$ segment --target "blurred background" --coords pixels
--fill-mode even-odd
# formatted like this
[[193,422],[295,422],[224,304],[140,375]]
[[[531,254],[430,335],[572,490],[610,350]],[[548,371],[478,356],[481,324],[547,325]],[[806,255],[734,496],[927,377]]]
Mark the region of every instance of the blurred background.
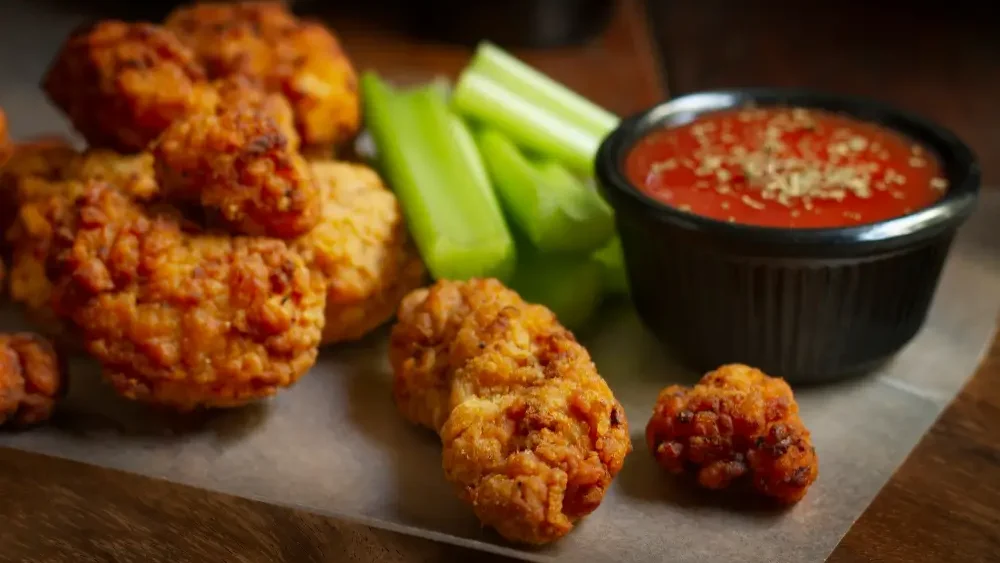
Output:
[[[448,54],[454,51],[455,69],[475,40],[488,37],[508,47],[553,50],[557,62],[559,50],[599,41],[628,41],[628,35],[611,37],[600,34],[614,18],[632,18],[631,26],[648,26],[655,39],[650,55],[661,69],[670,94],[727,86],[798,86],[877,97],[923,114],[953,129],[977,150],[984,165],[986,184],[1000,182],[1000,112],[995,104],[1000,95],[1000,34],[996,33],[992,3],[964,1],[945,3],[859,2],[759,0],[294,0],[289,2],[298,12],[319,17],[333,25],[359,66],[376,65],[391,59],[404,82],[407,59],[423,64],[429,56],[446,58],[440,68],[449,68]],[[34,85],[67,31],[84,21],[101,17],[158,20],[179,2],[164,0],[5,0],[0,3],[0,104],[10,109],[14,135],[65,128],[61,118],[49,108]],[[400,52],[385,41],[403,35],[442,46],[433,52]],[[594,81],[606,79],[617,69],[598,67],[586,70]],[[616,72],[612,88],[636,88]]]

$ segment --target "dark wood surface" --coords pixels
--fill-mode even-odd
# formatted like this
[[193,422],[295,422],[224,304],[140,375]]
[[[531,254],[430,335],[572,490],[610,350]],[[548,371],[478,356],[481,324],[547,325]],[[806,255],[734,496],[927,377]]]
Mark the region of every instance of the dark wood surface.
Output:
[[[605,36],[587,46],[526,55],[531,62],[616,112],[628,114],[663,97],[662,69],[666,69],[672,91],[681,92],[711,87],[772,84],[823,88],[878,96],[933,116],[969,140],[984,160],[988,181],[1000,183],[1000,111],[992,109],[1000,91],[1000,76],[990,62],[1000,54],[1000,38],[982,22],[986,18],[970,7],[963,19],[940,7],[882,12],[868,5],[864,10],[824,9],[822,4],[701,0],[697,2],[654,0],[648,21],[637,0],[626,0]],[[320,516],[47,457],[0,448],[0,561],[230,562],[399,561],[502,560],[423,540]],[[1000,344],[998,340],[978,372],[843,541],[830,560],[836,562],[1000,561]],[[395,71],[398,79],[418,81],[437,74],[453,75],[468,55],[467,49],[414,42],[374,21],[342,16],[333,21],[361,67]],[[647,26],[651,23],[663,45],[662,53],[651,45]]]

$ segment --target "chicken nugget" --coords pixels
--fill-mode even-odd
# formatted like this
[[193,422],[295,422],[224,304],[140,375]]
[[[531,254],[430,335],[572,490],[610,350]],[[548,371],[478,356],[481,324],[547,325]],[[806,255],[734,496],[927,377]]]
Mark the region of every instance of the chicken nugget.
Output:
[[360,112],[356,72],[333,33],[320,23],[298,19],[280,2],[239,2],[199,3],[178,8],[168,16],[164,25],[193,50],[212,78],[240,75],[259,82],[269,91],[282,94],[290,101],[295,115],[295,122],[304,145],[311,148],[338,145],[352,138],[359,128]]
[[27,203],[24,207],[36,216],[50,219],[53,236],[45,271],[53,285],[52,302],[56,315],[71,322],[88,352],[102,365],[104,376],[123,397],[183,410],[201,407],[232,407],[272,395],[279,389],[293,384],[314,364],[323,324],[326,284],[310,270],[298,254],[276,239],[186,233],[181,229],[177,214],[153,212],[103,182],[87,182],[78,198],[53,197]]
[[39,336],[28,333],[0,333],[0,426],[8,425],[20,427],[38,424],[49,419],[57,400],[65,394],[66,386],[65,373],[50,342]]
[[320,194],[306,161],[297,151],[297,140],[288,128],[289,108],[281,98],[275,99],[236,81],[225,81],[217,90],[220,94],[220,104],[208,111],[193,112],[170,125],[152,147],[161,194],[166,199],[199,204],[217,212],[233,230],[243,234],[293,238],[311,230],[319,219],[321,208]]
[[51,183],[65,178],[70,168],[75,165],[79,154],[67,140],[57,138],[18,144],[12,147],[10,157],[0,169],[0,226],[5,234],[13,223],[22,201],[33,193],[50,193]]
[[417,290],[403,301],[390,343],[390,360],[395,371],[394,394],[401,411],[409,418],[438,430],[443,444],[443,466],[445,474],[481,521],[512,542],[546,544],[566,535],[578,520],[596,509],[631,449],[627,420],[623,409],[597,371],[588,353],[545,307],[526,303],[495,279],[464,282],[438,281],[432,288]]
[[392,318],[404,295],[422,284],[425,273],[422,262],[408,234],[401,208],[393,193],[387,189],[375,171],[363,165],[326,161],[311,162],[311,169],[320,189],[322,204],[319,225],[290,244],[300,252],[313,269],[321,273],[328,282],[326,321],[323,334],[323,344],[357,340]]
[[431,288],[417,289],[404,297],[397,314],[398,321],[391,331],[389,357],[394,373],[393,394],[398,410],[410,421],[436,431],[440,430],[454,406],[450,403],[452,375],[466,356],[460,354],[453,363],[451,355],[453,345],[464,322],[474,310],[485,310],[488,302],[494,307],[519,306],[523,303],[517,293],[507,290],[498,280],[486,279],[462,283],[437,283]]
[[168,31],[156,25],[106,20],[76,30],[64,43],[44,78],[42,86],[52,102],[66,113],[75,127],[91,146],[109,148],[122,152],[133,152],[142,150],[176,119],[189,113],[207,100],[204,95],[206,75],[190,50]]
[[794,503],[802,498],[818,476],[818,460],[807,429],[798,414],[798,408],[790,388],[783,380],[768,376],[759,370],[743,365],[734,364],[724,366],[705,375],[695,387],[670,386],[661,391],[646,430],[648,447],[661,466],[672,473],[694,472],[699,484],[710,489],[723,489],[738,481],[748,480],[759,493],[785,503]]
[[80,196],[86,180],[104,180],[135,199],[149,199],[156,195],[158,189],[154,179],[152,157],[148,154],[124,155],[100,149],[79,153],[65,140],[53,138],[18,145],[8,164],[0,172],[1,213],[10,263],[10,298],[24,307],[28,317],[45,333],[57,337],[63,334],[65,328],[52,312],[50,305],[52,287],[44,271],[53,235],[52,218],[39,215],[37,207],[25,207],[26,203],[51,197],[74,198]]

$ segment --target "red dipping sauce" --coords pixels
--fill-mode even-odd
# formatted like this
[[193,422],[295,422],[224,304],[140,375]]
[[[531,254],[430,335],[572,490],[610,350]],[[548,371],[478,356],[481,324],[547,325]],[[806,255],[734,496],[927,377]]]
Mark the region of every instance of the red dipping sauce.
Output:
[[761,226],[789,228],[825,228],[850,226],[895,218],[929,206],[943,196],[948,186],[937,156],[896,131],[844,115],[820,110],[793,108],[744,108],[703,114],[690,123],[649,133],[630,150],[625,162],[625,174],[645,194],[676,209],[723,221]]

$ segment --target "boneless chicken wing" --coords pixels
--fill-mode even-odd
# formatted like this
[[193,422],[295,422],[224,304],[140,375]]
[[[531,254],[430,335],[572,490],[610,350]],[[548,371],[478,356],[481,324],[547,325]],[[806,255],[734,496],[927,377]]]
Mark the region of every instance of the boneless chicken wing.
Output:
[[289,245],[300,253],[310,266],[327,280],[328,285],[323,344],[357,340],[391,318],[404,295],[422,284],[424,277],[423,265],[407,231],[401,208],[393,193],[387,189],[375,171],[363,165],[330,161],[311,162],[311,171],[319,187],[322,201],[319,223],[315,228]]
[[216,89],[222,99],[215,107],[207,111],[197,111],[179,119],[169,126],[152,147],[162,197],[170,200],[195,203],[217,211],[232,229],[243,234],[292,238],[307,232],[317,224],[321,209],[320,194],[306,161],[297,151],[297,137],[284,121],[290,117],[290,109],[282,98],[265,94],[236,80],[228,80]]
[[64,43],[43,80],[43,88],[54,104],[64,111],[80,134],[93,146],[110,148],[122,152],[132,152],[142,150],[176,119],[189,113],[206,99],[203,95],[206,78],[203,70],[191,51],[169,32],[156,25],[106,20],[75,31]]
[[747,366],[734,364],[724,366],[707,374],[693,387],[669,386],[661,392],[646,430],[648,447],[661,466],[673,473],[693,472],[699,484],[710,489],[723,489],[740,480],[748,480],[759,493],[786,503],[794,503],[802,498],[818,476],[818,461],[809,433],[798,414],[798,408],[790,388],[784,381]]
[[321,24],[296,18],[282,3],[266,2],[200,3],[178,8],[166,19],[165,26],[191,48],[212,79],[240,75],[258,81],[269,91],[283,94],[291,102],[298,131],[304,144],[311,147],[338,145],[354,136],[359,126],[360,114],[356,73],[335,36]]
[[53,284],[52,302],[56,315],[71,322],[88,352],[101,363],[105,377],[126,397],[179,409],[234,406],[274,394],[280,388],[293,384],[314,364],[323,323],[325,284],[281,240],[184,232],[175,213],[152,212],[103,182],[86,182],[78,198],[50,197],[28,203],[23,210],[49,222],[53,234],[45,271]]
[[42,337],[28,333],[0,333],[0,425],[27,426],[44,422],[50,417],[56,402],[65,392],[65,373],[52,345]]
[[153,163],[150,154],[122,155],[100,148],[80,154],[65,140],[47,139],[17,145],[12,157],[0,173],[0,210],[10,262],[9,291],[12,300],[24,306],[29,317],[48,334],[56,337],[64,332],[64,326],[54,315],[50,305],[52,286],[46,275],[46,262],[54,234],[50,218],[38,215],[39,207],[25,206],[29,202],[52,197],[75,198],[80,195],[87,180],[104,180],[135,199],[146,200],[156,195],[158,189],[153,176]]
[[625,412],[597,371],[587,352],[545,307],[529,304],[494,279],[463,282],[440,281],[428,289],[417,290],[404,300],[391,338],[390,359],[395,372],[394,394],[401,411],[410,419],[438,430],[444,447],[443,464],[446,475],[481,520],[511,541],[538,544],[551,542],[570,532],[575,522],[596,509],[631,448]]

